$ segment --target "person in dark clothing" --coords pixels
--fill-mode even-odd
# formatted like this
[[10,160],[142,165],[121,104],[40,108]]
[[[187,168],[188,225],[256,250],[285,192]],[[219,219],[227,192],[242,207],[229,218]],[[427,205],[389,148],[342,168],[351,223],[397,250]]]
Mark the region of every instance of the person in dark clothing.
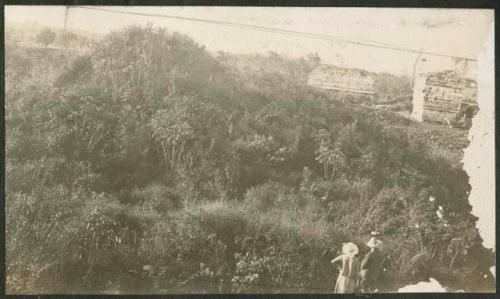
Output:
[[381,288],[381,283],[383,274],[386,269],[384,269],[387,258],[385,254],[381,248],[382,242],[374,237],[373,236],[367,244],[368,248],[369,246],[371,251],[366,254],[361,263],[361,270],[360,274],[361,280],[361,291],[367,293],[378,292]]

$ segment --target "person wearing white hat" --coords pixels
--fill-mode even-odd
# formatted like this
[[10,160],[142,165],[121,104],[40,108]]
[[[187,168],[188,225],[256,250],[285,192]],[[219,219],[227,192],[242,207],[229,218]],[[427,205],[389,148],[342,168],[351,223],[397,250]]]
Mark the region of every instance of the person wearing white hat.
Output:
[[339,275],[336,281],[334,293],[353,293],[357,287],[359,275],[360,268],[360,264],[358,259],[356,256],[359,251],[357,246],[353,242],[343,243],[342,250],[342,254],[331,261],[332,265],[337,262],[342,262]]
[[373,237],[365,244],[372,250],[382,247],[382,242],[375,237]]
[[375,292],[380,289],[380,278],[383,271],[384,266],[386,259],[386,257],[382,250],[381,251],[382,242],[374,237],[373,237],[365,244],[370,248],[370,252],[366,254],[361,263],[360,280],[361,290],[364,292]]

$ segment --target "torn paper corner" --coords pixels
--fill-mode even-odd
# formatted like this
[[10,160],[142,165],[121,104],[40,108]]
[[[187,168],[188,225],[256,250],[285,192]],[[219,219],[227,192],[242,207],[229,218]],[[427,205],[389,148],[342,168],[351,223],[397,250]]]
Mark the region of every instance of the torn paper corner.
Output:
[[494,24],[492,24],[489,34],[486,39],[483,50],[478,57],[478,70],[477,74],[478,90],[478,101],[479,111],[472,120],[472,126],[469,132],[470,145],[464,150],[463,164],[464,162],[464,169],[468,174],[471,187],[471,191],[469,195],[469,202],[472,207],[472,214],[478,217],[477,226],[480,234],[483,239],[483,245],[487,248],[495,248],[495,131],[495,103],[494,58]]

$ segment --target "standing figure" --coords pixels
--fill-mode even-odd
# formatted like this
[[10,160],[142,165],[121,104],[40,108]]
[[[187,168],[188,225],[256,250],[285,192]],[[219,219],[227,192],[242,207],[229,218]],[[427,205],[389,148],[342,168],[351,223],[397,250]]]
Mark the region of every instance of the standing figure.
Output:
[[381,287],[381,281],[385,265],[387,259],[384,253],[381,248],[382,242],[375,237],[373,237],[365,244],[370,248],[370,252],[367,253],[361,263],[361,270],[360,274],[361,280],[361,288],[363,292],[377,292]]
[[354,243],[348,242],[350,243],[344,243],[342,249],[342,254],[337,257],[330,262],[333,264],[341,261],[341,266],[339,275],[336,282],[334,293],[354,293],[358,283],[359,274],[360,270],[360,264],[358,258],[355,256],[359,253],[358,248]]

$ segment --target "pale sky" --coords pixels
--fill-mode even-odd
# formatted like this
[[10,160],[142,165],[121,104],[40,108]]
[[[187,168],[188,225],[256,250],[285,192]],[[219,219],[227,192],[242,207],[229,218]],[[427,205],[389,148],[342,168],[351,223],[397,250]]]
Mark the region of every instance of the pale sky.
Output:
[[[100,7],[109,9],[207,19],[338,36],[350,39],[376,41],[414,49],[466,57],[477,58],[482,49],[483,43],[493,22],[493,10],[386,8],[331,8],[274,7],[111,7]],[[327,63],[343,66],[360,68],[372,71],[383,71],[402,74],[411,74],[417,54],[361,46],[337,42],[309,39],[293,36],[228,27],[219,25],[180,20],[120,14],[74,8],[69,9],[68,27],[103,34],[134,24],[144,25],[148,24],[187,34],[211,51],[224,51],[234,53],[264,53],[271,51],[294,57],[303,56],[309,53],[316,53]],[[9,23],[33,22],[52,27],[64,27],[65,6],[5,6],[5,17],[7,28]],[[442,58],[432,58],[431,64],[439,69],[449,67],[452,59]]]

